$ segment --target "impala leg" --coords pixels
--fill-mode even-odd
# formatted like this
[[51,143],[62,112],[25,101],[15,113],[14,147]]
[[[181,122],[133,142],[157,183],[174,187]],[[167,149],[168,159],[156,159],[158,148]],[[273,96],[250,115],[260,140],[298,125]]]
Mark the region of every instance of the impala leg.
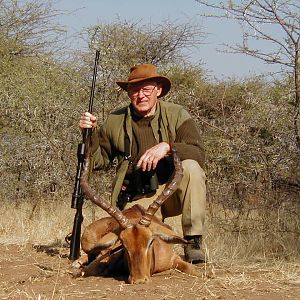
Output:
[[98,257],[94,260],[88,265],[83,267],[80,274],[82,277],[95,276],[101,275],[105,270],[107,267],[107,265],[105,261],[104,263],[101,255],[100,257]]
[[93,276],[98,276],[100,275],[105,276],[110,274],[116,272],[116,270],[124,270],[124,251],[122,250],[110,255],[109,250],[108,252],[104,254],[102,253],[97,256],[92,262],[82,268],[80,276],[84,277]]
[[176,256],[173,263],[173,268],[175,268],[182,272],[190,275],[197,276],[199,275],[195,267],[191,264],[182,260],[179,256]]
[[81,266],[87,265],[89,261],[88,255],[84,254],[79,257],[81,258],[79,258],[72,263],[72,267],[76,269],[79,269],[83,267]]

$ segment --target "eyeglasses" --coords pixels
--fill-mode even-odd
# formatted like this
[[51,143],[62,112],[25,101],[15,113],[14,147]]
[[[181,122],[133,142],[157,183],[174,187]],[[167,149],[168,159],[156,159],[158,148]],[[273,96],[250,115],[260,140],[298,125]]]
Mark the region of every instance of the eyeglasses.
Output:
[[141,88],[137,87],[135,88],[133,87],[128,89],[128,94],[131,96],[137,96],[141,91],[145,96],[149,96],[153,93],[154,89],[158,86],[156,84],[153,88],[149,87],[145,87]]

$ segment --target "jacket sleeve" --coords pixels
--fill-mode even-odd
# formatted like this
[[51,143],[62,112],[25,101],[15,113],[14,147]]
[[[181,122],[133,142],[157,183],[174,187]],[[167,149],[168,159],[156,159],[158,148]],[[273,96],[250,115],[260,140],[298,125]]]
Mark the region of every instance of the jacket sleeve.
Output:
[[106,127],[102,126],[100,128],[94,131],[92,135],[91,152],[91,163],[92,167],[94,170],[98,170],[109,165],[113,159],[114,157],[110,141],[108,136],[106,133],[105,128]]
[[202,168],[204,168],[205,160],[205,153],[204,149],[198,129],[193,119],[189,118],[183,122],[177,130],[175,139],[172,145],[177,149],[178,155],[181,160],[190,159],[196,160]]

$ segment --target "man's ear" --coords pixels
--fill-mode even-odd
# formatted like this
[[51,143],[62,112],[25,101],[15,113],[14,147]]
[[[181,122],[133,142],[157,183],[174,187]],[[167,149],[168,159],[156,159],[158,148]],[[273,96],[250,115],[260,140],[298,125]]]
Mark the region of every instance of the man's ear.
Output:
[[157,96],[158,98],[161,94],[162,92],[162,85],[160,82],[157,86]]

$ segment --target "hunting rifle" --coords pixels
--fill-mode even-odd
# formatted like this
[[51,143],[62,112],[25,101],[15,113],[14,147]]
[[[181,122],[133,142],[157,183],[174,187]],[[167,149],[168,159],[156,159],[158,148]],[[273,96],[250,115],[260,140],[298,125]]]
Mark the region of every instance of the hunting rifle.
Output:
[[[78,162],[77,167],[74,190],[72,195],[72,199],[71,208],[76,209],[76,213],[74,218],[72,234],[69,238],[70,242],[70,252],[69,259],[73,261],[79,258],[80,254],[80,248],[81,226],[83,220],[82,209],[84,199],[84,195],[81,188],[80,183],[80,179],[83,167],[85,152],[86,144],[91,134],[92,129],[84,129],[82,143],[78,143],[77,154],[77,158]],[[95,86],[97,74],[97,70],[99,58],[99,50],[96,51],[93,75],[90,97],[89,102],[89,107],[88,112],[92,113],[94,95],[95,91]]]

